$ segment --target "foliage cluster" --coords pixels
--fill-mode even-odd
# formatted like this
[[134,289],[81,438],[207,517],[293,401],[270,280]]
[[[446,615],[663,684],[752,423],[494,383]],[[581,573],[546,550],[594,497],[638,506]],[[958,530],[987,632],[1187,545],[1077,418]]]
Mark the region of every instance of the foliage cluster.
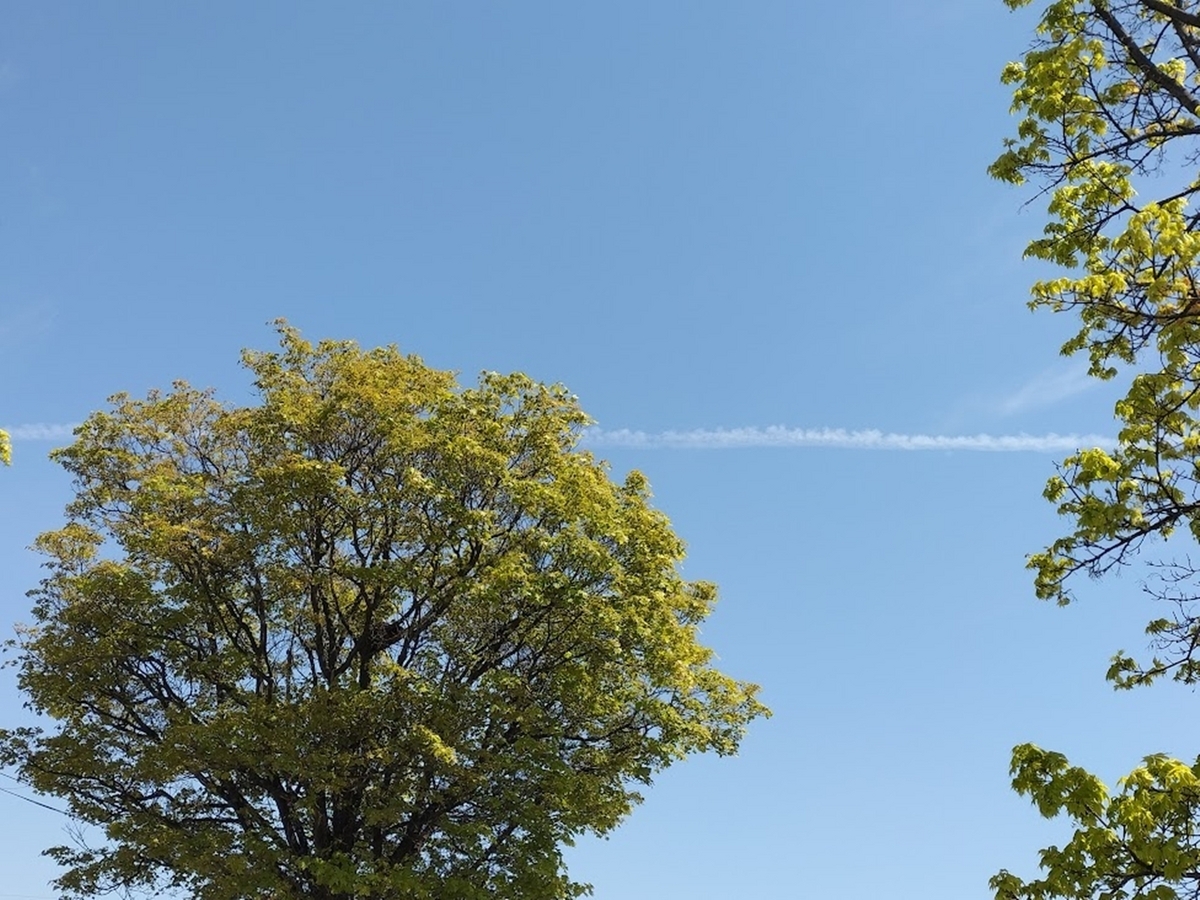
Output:
[[[1044,494],[1071,523],[1070,532],[1030,558],[1039,597],[1069,603],[1071,577],[1082,572],[1096,577],[1135,560],[1151,540],[1195,541],[1200,534],[1200,215],[1194,205],[1200,182],[1200,4],[1193,0],[1054,0],[1043,4],[1036,39],[1022,60],[1005,67],[1002,80],[1014,86],[1013,109],[1022,118],[990,173],[1016,185],[1032,179],[1049,199],[1044,233],[1029,244],[1026,255],[1058,265],[1062,273],[1033,285],[1032,306],[1077,313],[1080,327],[1062,351],[1087,354],[1092,375],[1107,380],[1126,367],[1132,374],[1129,390],[1115,407],[1120,429],[1115,450],[1085,449],[1066,459]],[[1058,898],[1172,898],[1200,893],[1200,767],[1155,755],[1123,779],[1115,792],[1059,754],[1024,745],[1013,752],[1013,786],[1048,816],[1066,814],[1076,825],[1070,843],[1042,851],[1043,877],[1028,882],[1003,871],[991,881],[999,900]],[[1118,653],[1107,674],[1117,688],[1147,685],[1165,676],[1188,685],[1200,682],[1200,611],[1196,607],[1198,570],[1185,559],[1152,559],[1159,577],[1147,588],[1171,610],[1147,624],[1155,654],[1140,660]],[[1013,9],[1033,0],[1004,0]]]

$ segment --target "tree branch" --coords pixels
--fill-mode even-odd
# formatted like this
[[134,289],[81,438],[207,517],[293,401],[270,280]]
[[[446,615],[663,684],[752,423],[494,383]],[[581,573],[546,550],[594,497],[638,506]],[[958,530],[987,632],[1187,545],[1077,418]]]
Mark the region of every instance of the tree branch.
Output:
[[1168,17],[1173,24],[1178,23],[1200,28],[1200,17],[1163,0],[1140,0],[1143,5]]
[[[1101,0],[1093,0],[1092,7],[1098,17],[1103,21],[1127,52],[1131,59],[1148,79],[1174,97],[1184,108],[1193,113],[1200,113],[1200,103],[1176,81],[1165,74],[1142,50]],[[1151,0],[1141,0],[1147,4]]]

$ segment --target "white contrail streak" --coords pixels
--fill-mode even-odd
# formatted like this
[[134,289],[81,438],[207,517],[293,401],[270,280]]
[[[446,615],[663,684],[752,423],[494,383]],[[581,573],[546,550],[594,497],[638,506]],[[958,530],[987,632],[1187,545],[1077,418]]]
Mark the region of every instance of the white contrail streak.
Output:
[[50,441],[71,439],[76,424],[56,424],[34,423],[12,426],[0,426],[0,430],[6,430],[13,441]]
[[773,426],[765,427],[700,429],[651,433],[626,429],[610,430],[591,428],[584,432],[583,441],[584,446],[638,449],[736,449],[763,448],[821,448],[891,450],[959,450],[993,452],[1068,452],[1087,447],[1113,448],[1115,441],[1110,437],[1095,435],[1056,434],[1036,435],[1023,434],[1007,435],[941,435],[886,433],[878,430],[812,429]]
[[[1111,448],[1116,444],[1113,438],[1096,434],[996,435],[939,435],[892,433],[873,429],[855,430],[828,428],[811,429],[771,426],[765,427],[723,428],[652,432],[624,429],[608,430],[596,427],[586,429],[582,438],[583,446],[634,449],[717,449],[816,448],[917,451],[926,450],[954,450],[996,452],[1068,452],[1087,447]],[[13,441],[50,441],[71,439],[75,425],[35,423],[5,427]]]

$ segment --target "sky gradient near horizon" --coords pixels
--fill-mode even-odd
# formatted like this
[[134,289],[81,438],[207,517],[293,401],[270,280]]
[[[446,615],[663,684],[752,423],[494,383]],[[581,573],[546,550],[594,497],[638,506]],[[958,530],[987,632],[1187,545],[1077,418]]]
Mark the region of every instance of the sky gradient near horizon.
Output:
[[[1023,559],[1057,535],[1055,515],[1039,494],[1056,461],[1074,446],[1111,441],[1117,383],[1099,385],[1056,352],[1074,323],[1024,308],[1029,283],[1044,270],[1020,257],[1040,223],[1040,203],[984,174],[1013,125],[998,71],[1028,43],[1036,14],[958,0],[854,3],[358,4],[46,4],[18,0],[0,15],[0,421],[14,436],[14,467],[0,472],[0,620],[21,622],[40,571],[29,544],[59,521],[71,484],[45,453],[118,390],[138,395],[181,378],[237,403],[252,398],[238,351],[273,345],[272,320],[283,316],[307,336],[396,345],[472,382],[479,370],[516,370],[570,387],[597,424],[584,441],[619,474],[640,468],[689,549],[684,575],[718,582],[722,600],[703,633],[729,674],[759,683],[775,717],[754,724],[739,757],[689,759],[663,774],[630,819],[606,840],[585,839],[569,853],[574,877],[594,883],[596,900],[909,896],[938,900],[988,898],[987,878],[1001,867],[1031,875],[1038,849],[1062,834],[1008,789],[1008,751],[1023,740],[1059,750],[1112,781],[1154,750],[1190,757],[1199,750],[1180,689],[1112,693],[1102,676],[1115,650],[1143,651],[1151,608],[1135,575],[1080,586],[1081,603],[1061,610],[1036,602]],[[39,850],[68,839],[64,817],[0,791],[0,897],[49,900],[54,867]],[[0,673],[0,728],[24,719],[8,669]]]

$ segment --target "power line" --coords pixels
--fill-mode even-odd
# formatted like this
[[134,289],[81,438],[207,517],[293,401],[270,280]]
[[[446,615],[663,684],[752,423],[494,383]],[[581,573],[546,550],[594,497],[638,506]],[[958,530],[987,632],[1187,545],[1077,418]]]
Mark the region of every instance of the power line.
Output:
[[[71,814],[67,811],[51,805],[26,796],[6,788],[0,787],[0,792],[15,797],[24,801],[57,813],[70,817]],[[20,784],[25,784],[21,780],[4,772],[0,772],[0,775]]]

